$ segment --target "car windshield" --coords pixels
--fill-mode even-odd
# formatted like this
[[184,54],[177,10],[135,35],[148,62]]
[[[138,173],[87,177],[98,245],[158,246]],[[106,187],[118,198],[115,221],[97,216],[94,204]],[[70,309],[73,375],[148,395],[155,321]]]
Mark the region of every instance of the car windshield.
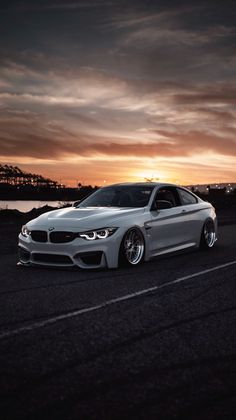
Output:
[[135,208],[140,207],[144,207],[148,204],[151,194],[153,190],[154,186],[147,186],[133,185],[127,186],[117,186],[105,187],[100,189],[87,198],[82,201],[76,208],[93,207],[131,207]]

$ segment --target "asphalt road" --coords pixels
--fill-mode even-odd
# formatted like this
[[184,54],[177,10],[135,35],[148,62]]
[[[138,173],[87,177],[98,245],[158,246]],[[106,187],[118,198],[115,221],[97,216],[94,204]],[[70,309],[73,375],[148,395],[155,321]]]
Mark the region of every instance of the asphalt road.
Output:
[[1,420],[21,419],[44,420],[81,420],[148,419],[235,420],[236,414],[236,225],[220,226],[218,243],[214,249],[160,258],[133,269],[93,271],[24,268],[16,267],[17,257],[13,238],[6,247],[6,235],[1,239],[0,322],[0,370]]

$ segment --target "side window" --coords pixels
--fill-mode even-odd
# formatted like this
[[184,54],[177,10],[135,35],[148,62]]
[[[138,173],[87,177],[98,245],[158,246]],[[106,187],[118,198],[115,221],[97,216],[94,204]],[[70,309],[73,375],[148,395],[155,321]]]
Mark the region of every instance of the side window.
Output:
[[178,192],[183,205],[197,204],[196,203],[198,202],[195,196],[193,196],[190,192],[186,192],[188,191],[182,189],[178,189]]
[[177,205],[176,198],[174,191],[170,189],[166,188],[163,188],[159,190],[156,195],[156,200],[160,200],[169,201],[174,208]]

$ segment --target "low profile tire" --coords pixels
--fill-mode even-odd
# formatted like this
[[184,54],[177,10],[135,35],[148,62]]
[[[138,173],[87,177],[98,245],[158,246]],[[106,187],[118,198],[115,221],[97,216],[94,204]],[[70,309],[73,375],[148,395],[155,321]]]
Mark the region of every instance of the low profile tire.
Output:
[[213,247],[216,241],[216,235],[214,222],[211,220],[207,220],[204,225],[203,228],[201,238],[201,247],[205,249],[209,249]]
[[120,250],[119,261],[121,265],[130,266],[135,266],[139,264],[143,261],[145,248],[145,243],[144,238],[141,231],[137,228],[130,228],[125,234],[121,244]]

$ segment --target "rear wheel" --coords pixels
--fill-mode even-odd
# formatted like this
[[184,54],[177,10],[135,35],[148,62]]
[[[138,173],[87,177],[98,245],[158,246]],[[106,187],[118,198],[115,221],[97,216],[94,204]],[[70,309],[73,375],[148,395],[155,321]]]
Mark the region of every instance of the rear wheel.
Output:
[[214,222],[211,220],[207,220],[204,225],[202,232],[201,239],[201,247],[204,248],[212,248],[214,245],[216,241],[216,234]]
[[131,228],[125,234],[121,244],[120,251],[120,263],[122,263],[129,266],[133,266],[137,265],[142,262],[144,255],[145,246],[145,242],[143,236],[141,232],[138,228]]

